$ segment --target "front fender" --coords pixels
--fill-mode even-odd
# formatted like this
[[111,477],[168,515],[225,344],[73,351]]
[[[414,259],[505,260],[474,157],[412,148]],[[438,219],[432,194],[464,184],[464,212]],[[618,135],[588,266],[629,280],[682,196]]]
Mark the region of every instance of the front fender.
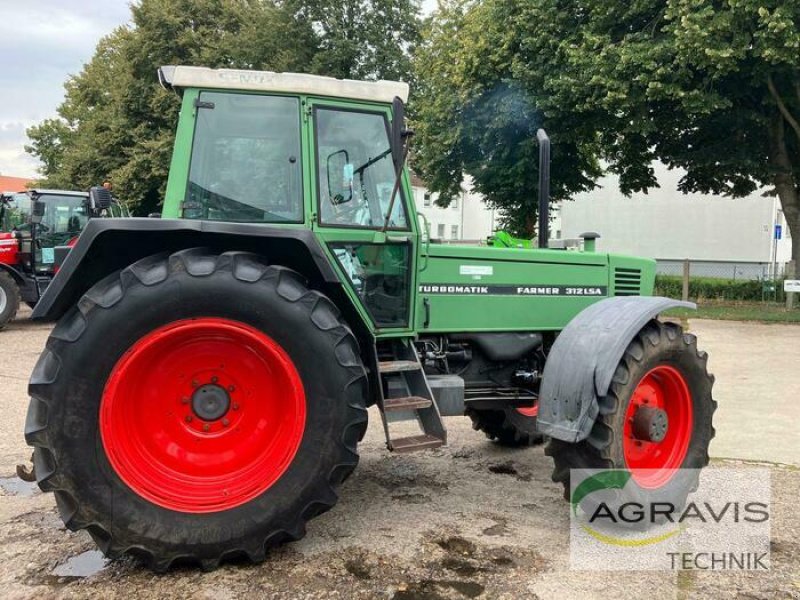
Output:
[[696,304],[660,297],[616,297],[602,300],[581,311],[558,336],[547,357],[540,391],[537,427],[545,435],[568,442],[579,442],[588,436],[599,411],[598,399],[606,394],[617,366],[631,340],[649,321],[665,310],[674,307],[696,308]]

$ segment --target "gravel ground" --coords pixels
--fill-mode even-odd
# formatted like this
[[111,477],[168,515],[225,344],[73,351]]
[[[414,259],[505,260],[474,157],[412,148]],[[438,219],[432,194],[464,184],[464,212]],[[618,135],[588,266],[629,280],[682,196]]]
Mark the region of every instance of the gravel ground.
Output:
[[30,456],[22,435],[27,399],[26,380],[49,332],[49,326],[21,320],[0,334],[0,399],[5,410],[0,426],[0,582],[3,598],[127,598],[139,596],[163,598],[390,598],[396,600],[458,598],[649,598],[800,598],[800,523],[792,509],[800,484],[800,449],[796,428],[800,327],[692,320],[691,327],[709,353],[717,381],[715,395],[720,404],[712,468],[758,463],[772,468],[773,495],[771,572],[609,573],[568,570],[568,512],[559,487],[550,481],[551,461],[540,448],[509,451],[486,442],[464,419],[448,418],[449,444],[446,448],[408,455],[390,455],[385,451],[379,415],[372,410],[369,430],[361,448],[361,464],[341,490],[341,502],[331,511],[311,522],[306,539],[274,551],[262,566],[228,565],[210,574],[188,569],[157,577],[128,559],[104,566],[87,534],[66,532],[57,515],[53,498],[14,478],[14,466]]

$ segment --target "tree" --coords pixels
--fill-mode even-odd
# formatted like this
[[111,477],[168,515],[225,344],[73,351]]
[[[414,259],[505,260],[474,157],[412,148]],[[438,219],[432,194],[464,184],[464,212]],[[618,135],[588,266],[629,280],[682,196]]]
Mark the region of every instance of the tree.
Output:
[[287,0],[286,7],[299,22],[309,23],[317,34],[319,50],[311,62],[311,70],[316,73],[342,78],[359,79],[383,79],[407,81],[412,72],[411,52],[420,39],[419,0],[350,0],[346,2],[339,0]]
[[[606,168],[619,175],[623,192],[641,191],[657,185],[651,165],[655,159],[686,170],[680,190],[743,196],[765,185],[779,194],[793,237],[800,237],[800,3],[776,0],[595,0],[487,0],[483,3],[462,5],[460,18],[449,4],[441,11],[447,21],[460,21],[457,34],[470,36],[459,49],[434,33],[421,66],[420,78],[430,83],[424,89],[435,103],[453,102],[457,133],[440,134],[436,120],[445,117],[422,114],[421,168],[439,191],[445,178],[476,172],[483,178],[510,172],[513,155],[489,162],[486,150],[473,164],[464,153],[466,128],[460,125],[460,111],[498,81],[524,91],[526,99],[538,112],[553,136],[555,168],[567,137],[578,150],[567,170],[592,180],[598,174],[586,156],[604,161]],[[515,208],[510,200],[486,194],[495,205]],[[567,186],[558,196],[572,194],[577,186]],[[800,243],[794,243],[794,259],[800,259]],[[436,83],[443,77],[449,84]]]
[[[140,215],[158,209],[164,193],[180,103],[176,95],[159,87],[155,76],[158,66],[170,64],[323,73],[337,76],[382,77],[401,75],[406,66],[409,40],[386,35],[386,31],[371,26],[366,33],[356,26],[358,52],[352,55],[352,64],[338,58],[329,64],[326,57],[342,54],[340,46],[350,39],[346,33],[329,38],[325,29],[302,17],[305,5],[317,8],[321,3],[298,3],[263,0],[142,0],[132,5],[132,26],[119,28],[99,42],[94,56],[78,75],[70,78],[65,85],[66,94],[56,119],[47,120],[27,131],[31,142],[27,150],[42,160],[42,174],[46,184],[69,188],[86,188],[110,177],[118,194]],[[378,2],[371,20],[392,31],[394,19],[416,19],[415,4],[410,0],[400,3],[408,12],[390,10],[394,2]],[[414,33],[413,26],[402,23],[395,27],[402,35]]]
[[[549,80],[546,64],[556,36],[519,39],[512,30],[518,25],[522,2],[473,2],[457,0],[442,3],[426,25],[423,36],[425,40],[416,54],[416,73],[419,85],[415,98],[417,135],[413,164],[433,191],[440,193],[437,203],[446,205],[459,194],[465,174],[472,177],[474,190],[483,195],[491,206],[499,209],[504,226],[517,235],[534,236],[537,210],[538,152],[535,130],[544,126],[553,140],[552,201],[563,200],[578,192],[590,190],[599,173],[597,140],[590,122],[575,119],[574,112],[563,109],[545,85]],[[568,29],[569,25],[554,19],[548,24],[551,29]],[[520,56],[528,60],[522,74]]]

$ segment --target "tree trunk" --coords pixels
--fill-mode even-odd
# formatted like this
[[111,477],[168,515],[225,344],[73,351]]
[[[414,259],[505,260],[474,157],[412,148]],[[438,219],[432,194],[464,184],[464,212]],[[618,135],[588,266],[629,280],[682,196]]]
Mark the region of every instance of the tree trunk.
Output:
[[[800,265],[800,182],[795,174],[797,170],[793,167],[795,163],[800,165],[800,156],[792,157],[788,150],[785,137],[786,133],[783,116],[778,112],[769,131],[770,139],[770,161],[774,169],[773,182],[783,210],[792,237],[792,259],[796,261],[795,264]],[[798,136],[798,143],[800,146],[800,136]]]

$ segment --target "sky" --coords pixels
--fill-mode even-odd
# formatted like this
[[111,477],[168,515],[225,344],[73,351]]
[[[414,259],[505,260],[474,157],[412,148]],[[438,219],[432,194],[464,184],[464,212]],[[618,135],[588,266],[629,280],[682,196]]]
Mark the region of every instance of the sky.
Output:
[[[38,161],[23,151],[27,141],[26,128],[54,115],[64,96],[63,84],[70,75],[79,73],[83,65],[91,59],[96,45],[101,38],[129,20],[129,0],[0,0],[0,174],[8,176],[33,177],[37,175]],[[436,0],[424,0],[422,4],[426,13],[434,8]]]

